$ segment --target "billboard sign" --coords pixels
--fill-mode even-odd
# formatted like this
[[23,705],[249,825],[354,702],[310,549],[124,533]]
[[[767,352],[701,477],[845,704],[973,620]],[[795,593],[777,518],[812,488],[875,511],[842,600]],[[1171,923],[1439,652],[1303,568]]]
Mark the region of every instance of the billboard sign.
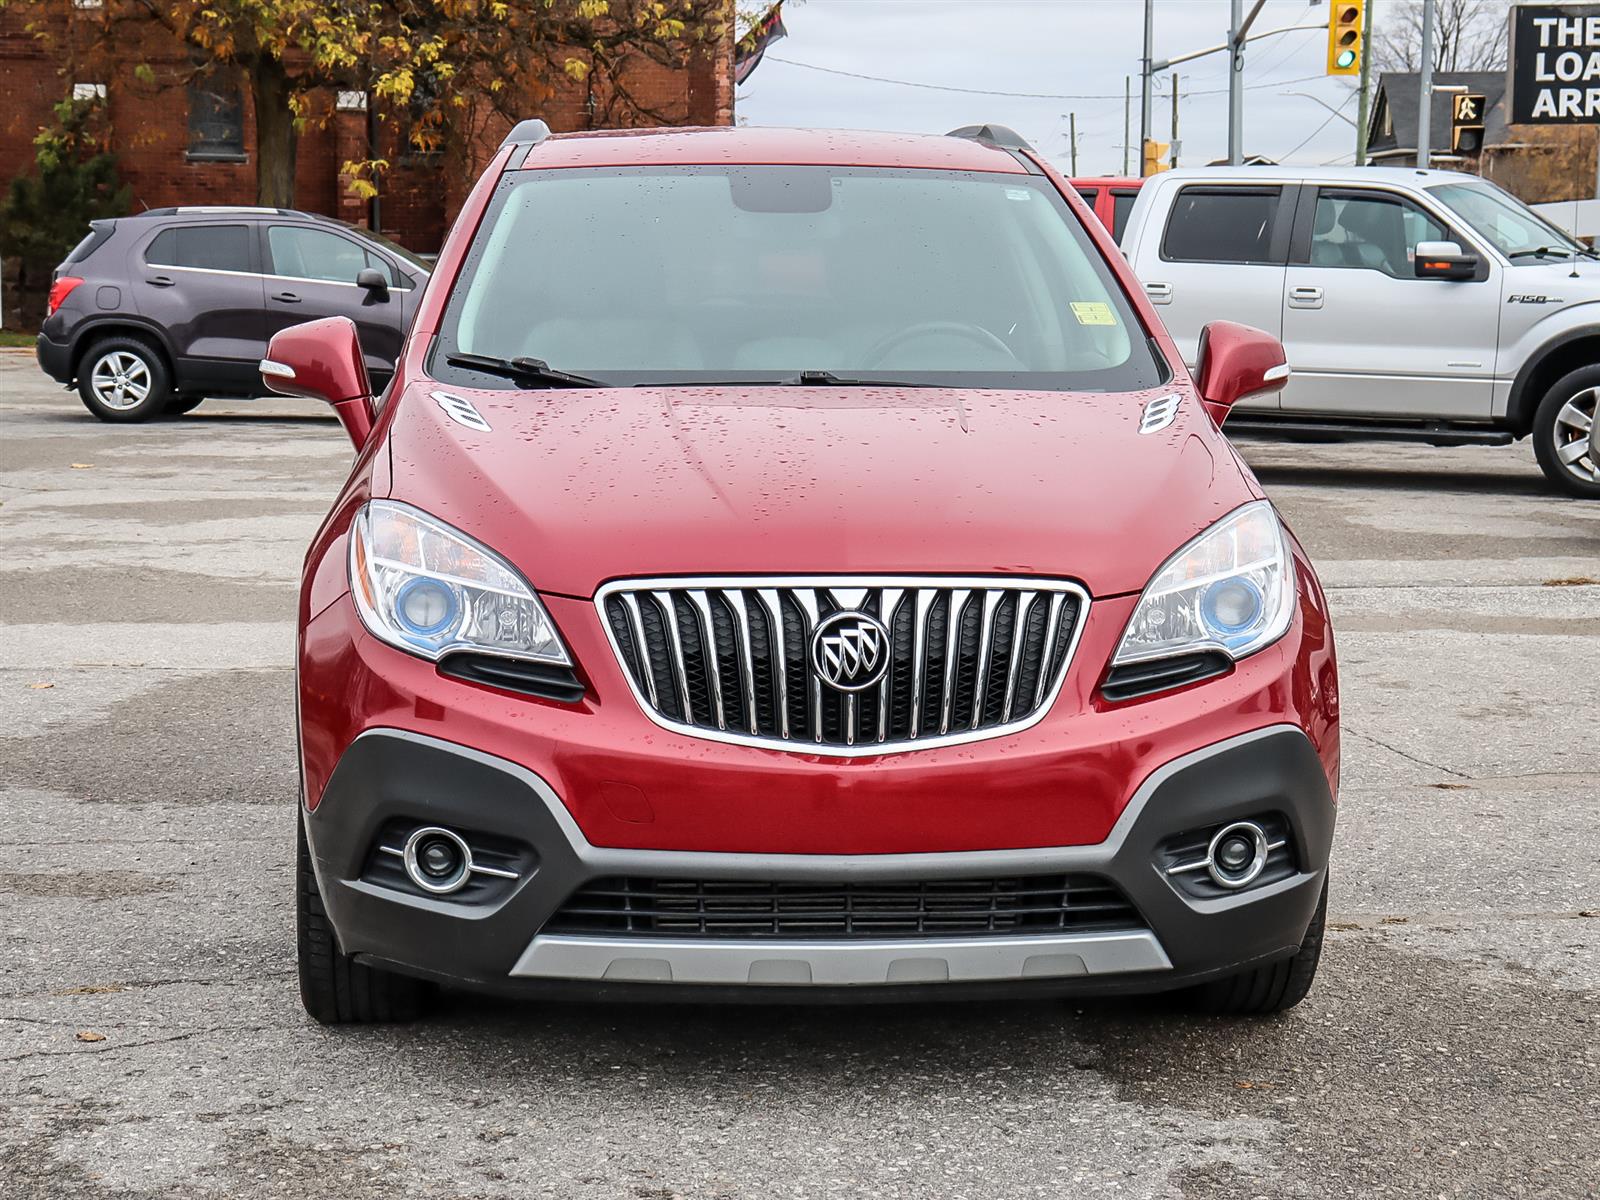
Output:
[[1600,3],[1575,4],[1523,4],[1511,10],[1510,70],[1511,124],[1600,124]]

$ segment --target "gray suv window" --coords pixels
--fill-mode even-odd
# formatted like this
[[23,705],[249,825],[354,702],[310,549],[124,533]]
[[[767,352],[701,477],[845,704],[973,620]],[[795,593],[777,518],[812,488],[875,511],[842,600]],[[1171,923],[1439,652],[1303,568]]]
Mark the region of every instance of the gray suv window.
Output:
[[306,226],[271,225],[268,229],[268,244],[271,261],[270,273],[303,279],[352,284],[361,270],[368,267],[379,270],[392,283],[398,283],[388,263],[350,239],[324,230]]
[[197,225],[168,228],[155,238],[146,251],[145,260],[147,264],[240,272],[252,272],[249,248],[250,237],[248,225]]
[[1274,263],[1279,261],[1272,252],[1273,237],[1280,207],[1280,187],[1231,187],[1219,188],[1187,187],[1180,192],[1173,207],[1163,241],[1162,257],[1171,262]]

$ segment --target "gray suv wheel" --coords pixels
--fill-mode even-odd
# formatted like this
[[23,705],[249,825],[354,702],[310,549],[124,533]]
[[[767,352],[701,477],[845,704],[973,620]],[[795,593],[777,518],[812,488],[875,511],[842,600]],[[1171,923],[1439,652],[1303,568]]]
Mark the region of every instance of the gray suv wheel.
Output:
[[85,407],[100,419],[113,422],[136,422],[146,420],[163,412],[170,396],[170,374],[160,353],[143,339],[130,336],[112,336],[96,342],[84,355],[78,368],[78,390]]

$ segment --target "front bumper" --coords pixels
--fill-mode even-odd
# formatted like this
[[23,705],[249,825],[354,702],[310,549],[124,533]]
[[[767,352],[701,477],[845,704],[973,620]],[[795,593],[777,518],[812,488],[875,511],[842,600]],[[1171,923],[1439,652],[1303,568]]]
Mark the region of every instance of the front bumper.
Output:
[[[1158,991],[1198,982],[1292,953],[1299,947],[1323,888],[1334,823],[1334,806],[1322,760],[1301,729],[1279,724],[1227,739],[1167,763],[1146,778],[1103,842],[1087,846],[885,854],[785,854],[636,849],[593,845],[547,782],[518,764],[420,733],[373,729],[356,738],[340,759],[316,808],[303,817],[324,902],[345,953],[413,974],[488,990],[541,990],[575,985],[658,996],[695,988],[726,988],[745,996],[904,995],[916,985],[935,985],[942,996],[973,990]],[[610,876],[812,882],[887,882],[1082,872],[1114,881],[1138,909],[1144,928],[1002,936],[831,941],[551,935],[541,931],[567,898],[587,881]],[[460,828],[531,847],[532,867],[490,904],[418,896],[372,881],[369,864],[383,829],[398,820]],[[1285,818],[1296,869],[1285,879],[1217,898],[1197,899],[1169,881],[1158,861],[1157,846],[1175,834],[1270,813]]]

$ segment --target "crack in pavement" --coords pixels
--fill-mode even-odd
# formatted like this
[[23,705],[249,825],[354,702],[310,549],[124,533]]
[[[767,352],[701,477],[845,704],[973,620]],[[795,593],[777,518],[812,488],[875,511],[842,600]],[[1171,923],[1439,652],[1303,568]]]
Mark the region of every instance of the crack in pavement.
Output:
[[214,1034],[228,1034],[233,1035],[268,1032],[283,1032],[304,1028],[304,1023],[297,1022],[293,1024],[241,1026],[220,1026],[164,1037],[131,1042],[113,1043],[108,1040],[92,1049],[30,1051],[19,1055],[0,1057],[0,1063],[16,1063],[38,1058],[48,1058],[87,1055],[99,1055],[174,1043]]
[[1346,719],[1341,729],[1342,735],[1362,738],[1418,765],[1422,765],[1459,779],[1473,779],[1471,775],[1412,754],[1376,737],[1353,728]]

